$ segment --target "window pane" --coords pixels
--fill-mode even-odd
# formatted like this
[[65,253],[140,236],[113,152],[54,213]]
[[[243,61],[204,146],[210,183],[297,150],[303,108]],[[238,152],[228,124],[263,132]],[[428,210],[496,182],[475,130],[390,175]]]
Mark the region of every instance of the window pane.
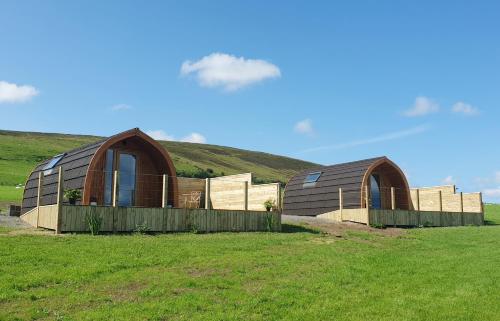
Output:
[[135,203],[135,196],[136,174],[136,161],[135,156],[128,154],[120,154],[119,165],[119,189],[118,206],[133,206]]
[[312,173],[308,174],[308,175],[304,181],[304,183],[313,183],[317,181],[321,175],[321,172],[314,172],[316,173]]
[[370,178],[371,193],[372,205],[371,203],[372,208],[377,209],[381,209],[381,195],[380,188],[379,179],[378,175],[371,175]]

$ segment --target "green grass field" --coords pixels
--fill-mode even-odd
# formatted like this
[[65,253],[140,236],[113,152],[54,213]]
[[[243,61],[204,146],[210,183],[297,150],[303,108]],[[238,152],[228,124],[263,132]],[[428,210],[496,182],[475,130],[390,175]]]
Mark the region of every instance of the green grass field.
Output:
[[12,234],[9,229],[0,230],[0,320],[426,320],[479,320],[500,320],[500,206],[486,206],[488,225],[481,227],[430,228],[409,230],[398,238],[365,232],[350,232],[342,239],[298,227],[284,226],[290,233],[248,233],[140,235],[92,236],[84,235],[44,236]]

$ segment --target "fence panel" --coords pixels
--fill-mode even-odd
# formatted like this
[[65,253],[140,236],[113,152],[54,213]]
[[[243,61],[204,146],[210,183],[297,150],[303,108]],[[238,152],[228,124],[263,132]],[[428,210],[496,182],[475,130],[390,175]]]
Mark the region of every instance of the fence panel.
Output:
[[[137,230],[140,225],[152,232],[173,232],[194,230],[211,232],[228,231],[267,231],[268,219],[272,221],[274,230],[281,230],[281,213],[276,211],[272,212],[256,211],[216,210],[194,209],[154,208],[136,208],[89,206],[73,206],[63,205],[61,216],[62,226],[61,230],[65,232],[80,232],[89,231],[87,220],[88,215],[97,215],[102,221],[100,232],[129,232]],[[46,222],[44,227],[54,229],[57,222],[57,207],[55,206],[55,211],[51,212],[44,216],[44,220],[53,220],[50,224]]]

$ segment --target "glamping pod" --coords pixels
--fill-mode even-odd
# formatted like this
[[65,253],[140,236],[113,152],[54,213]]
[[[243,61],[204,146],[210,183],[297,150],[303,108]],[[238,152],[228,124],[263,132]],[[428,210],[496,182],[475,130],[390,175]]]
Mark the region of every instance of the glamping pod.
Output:
[[58,168],[62,166],[64,175],[63,181],[65,189],[79,189],[82,195],[81,200],[76,204],[85,205],[112,205],[113,172],[118,172],[117,193],[118,197],[117,202],[119,206],[156,207],[162,207],[162,186],[164,174],[169,176],[168,185],[168,204],[174,206],[177,201],[177,184],[175,167],[166,149],[152,138],[136,128],[118,134],[97,142],[59,154],[37,166],[30,175],[25,186],[22,205],[22,214],[37,206],[39,172],[43,173],[41,196],[41,205],[53,204],[57,203],[57,190]]
[[412,208],[410,190],[405,176],[399,167],[385,156],[330,166],[324,166],[303,171],[292,178],[285,187],[283,206],[283,215],[301,215],[314,216],[338,210],[340,209],[339,189],[342,189],[342,202],[343,208],[366,208],[366,191],[368,191],[368,197],[371,208],[390,209],[392,205],[391,191],[396,191],[395,206],[398,209],[408,210]]

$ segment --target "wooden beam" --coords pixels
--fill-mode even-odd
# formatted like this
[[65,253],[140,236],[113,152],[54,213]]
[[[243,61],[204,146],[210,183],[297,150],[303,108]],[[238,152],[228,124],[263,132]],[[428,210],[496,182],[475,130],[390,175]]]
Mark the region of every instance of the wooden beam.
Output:
[[211,209],[211,197],[210,199],[211,193],[211,180],[210,178],[206,178],[205,183],[205,209]]
[[394,210],[396,209],[396,201],[395,188],[393,187],[391,187],[391,209]]
[[416,192],[416,202],[417,206],[416,210],[419,211],[420,211],[420,191],[417,187]]
[[63,174],[63,170],[62,166],[59,166],[58,180],[57,195],[57,219],[56,230],[56,234],[60,234],[61,232],[62,218],[62,207],[63,201],[64,187]]
[[464,207],[463,196],[463,192],[458,193],[460,194],[460,212],[463,213],[464,211]]
[[248,209],[248,181],[245,181],[244,184],[244,210],[247,211]]
[[38,229],[39,225],[39,220],[41,201],[42,192],[43,180],[43,171],[40,171],[38,177],[38,181],[37,200],[37,221],[36,226]]
[[112,200],[112,206],[115,207],[117,206],[117,202],[118,184],[118,172],[116,169],[113,173],[113,177]]
[[168,203],[168,177],[165,173],[163,176],[162,191],[162,208],[166,208]]
[[341,223],[343,220],[342,214],[343,210],[343,195],[342,188],[339,188],[339,203],[340,219]]
[[443,208],[442,195],[442,191],[440,190],[438,191],[439,197],[439,211],[442,212],[443,212]]
[[278,211],[281,211],[281,184],[279,183],[277,183],[277,197],[276,206]]

